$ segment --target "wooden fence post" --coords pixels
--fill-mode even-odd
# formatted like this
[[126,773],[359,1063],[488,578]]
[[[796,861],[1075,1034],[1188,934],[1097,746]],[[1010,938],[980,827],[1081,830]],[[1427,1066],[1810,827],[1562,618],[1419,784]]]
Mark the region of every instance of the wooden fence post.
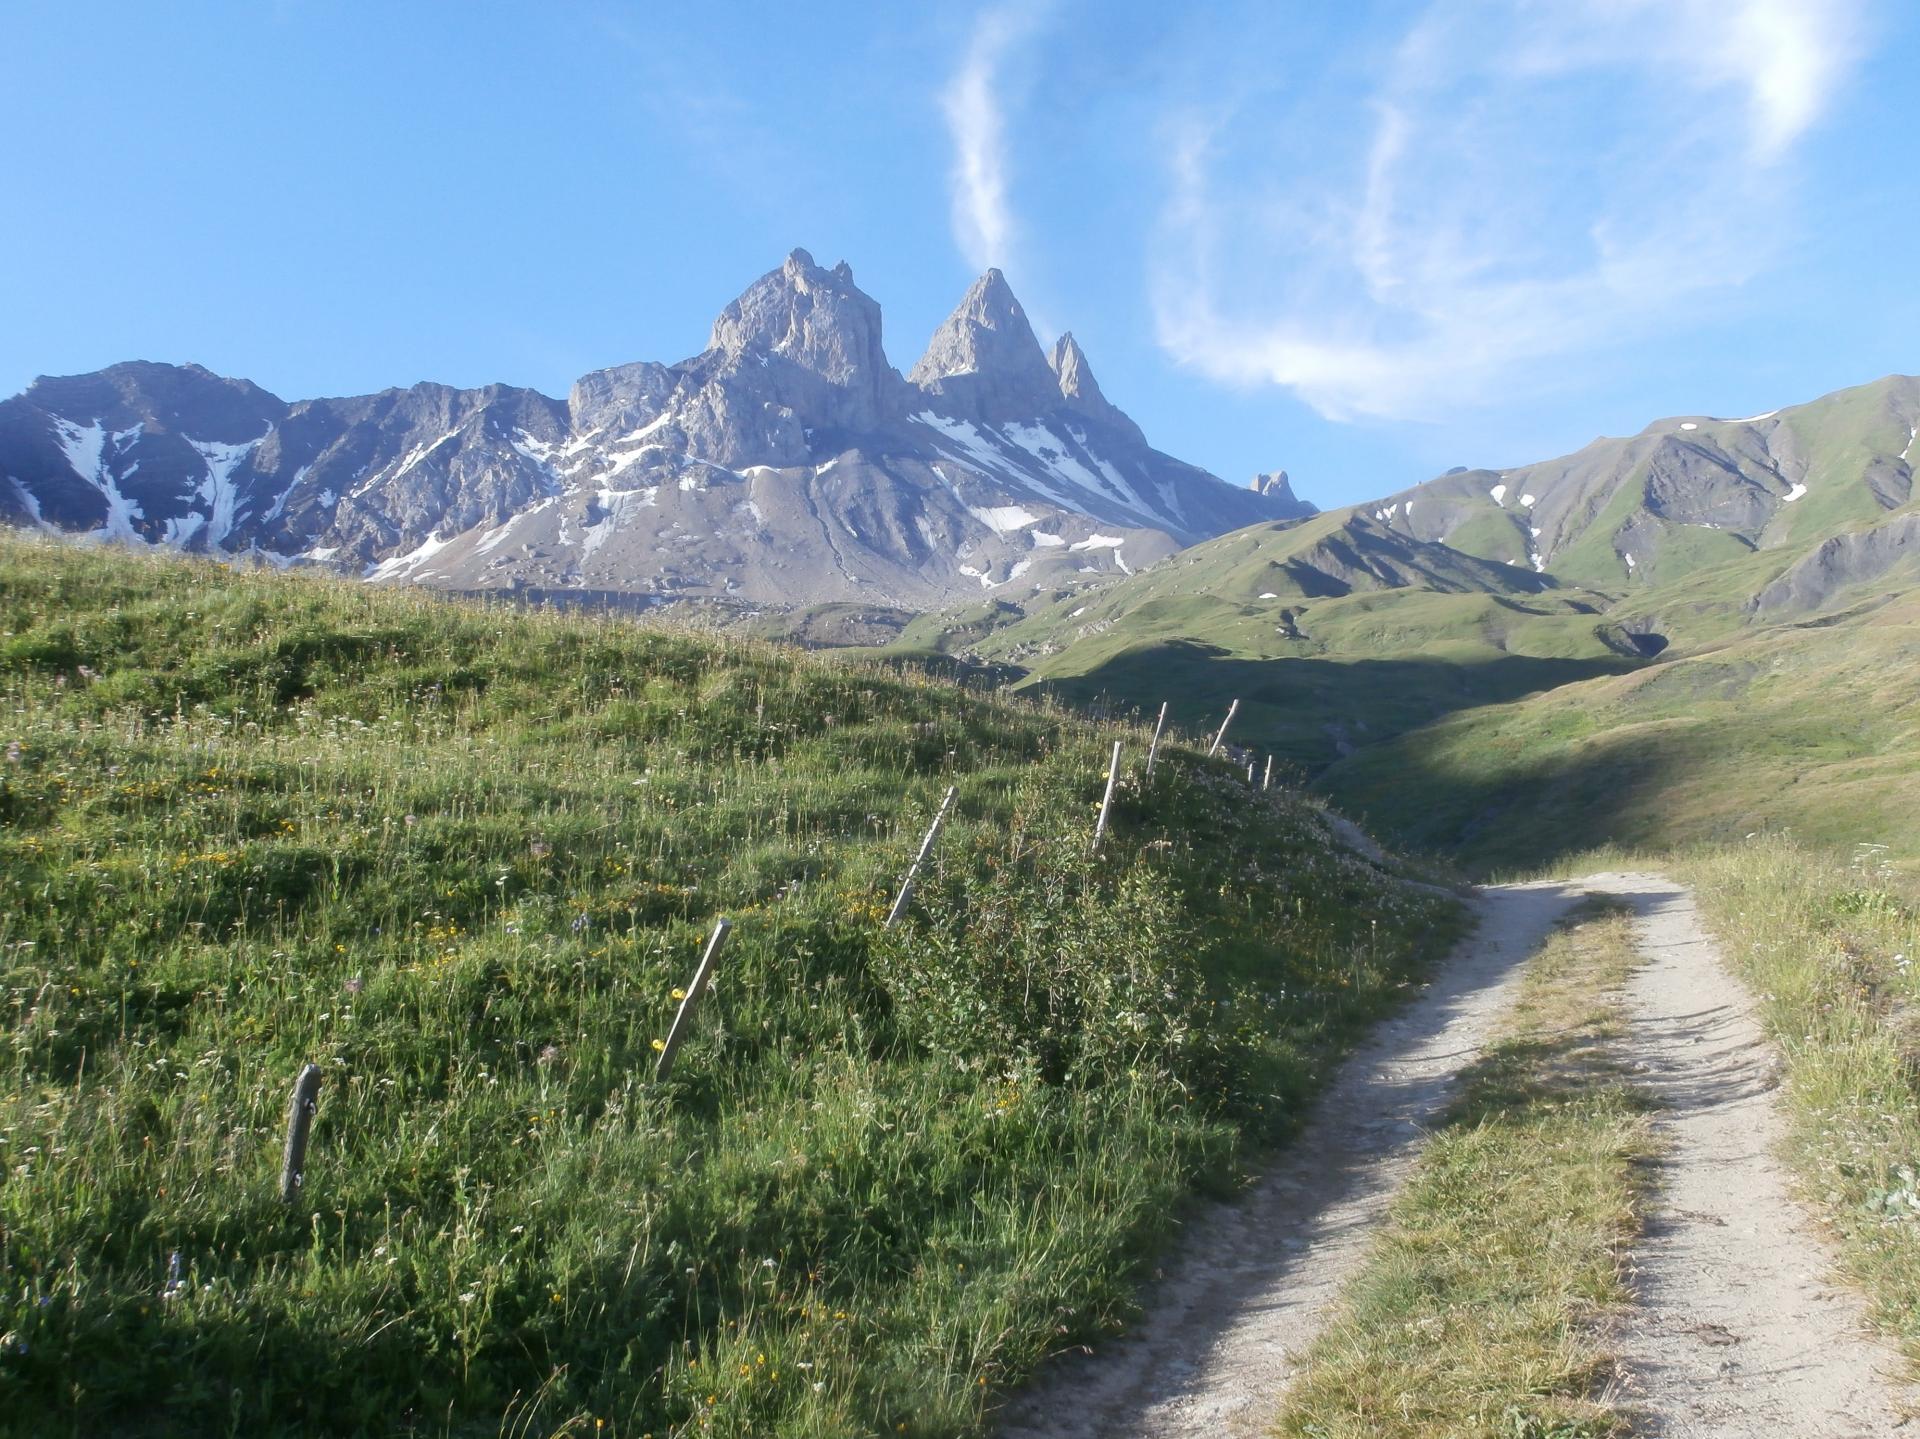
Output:
[[311,1126],[317,1107],[317,1095],[322,1081],[322,1071],[318,1065],[309,1063],[299,1073],[292,1094],[280,1181],[280,1198],[289,1203],[297,1197],[304,1185],[305,1158]]
[[1092,848],[1097,853],[1108,823],[1110,808],[1120,769],[1122,742],[1116,740],[1113,746],[1107,783],[1097,822]]
[[1236,712],[1239,701],[1236,697],[1231,703],[1226,716],[1208,752],[1208,757],[1212,757],[1219,749],[1229,725]]
[[1261,788],[1264,793],[1270,789],[1273,764],[1273,757],[1269,754],[1266,760],[1265,770]]
[[891,929],[904,914],[912,893],[917,876],[922,866],[931,853],[946,816],[957,794],[957,786],[950,785],[932,821],[917,855],[911,864],[883,927]]
[[1160,708],[1158,718],[1150,746],[1145,772],[1148,779],[1152,776],[1157,750],[1165,727],[1168,709],[1168,702],[1163,702]]
[[720,951],[731,930],[731,923],[723,917],[718,919],[663,1045],[656,1070],[656,1081],[663,1081],[669,1077],[678,1048],[690,1029],[695,1012],[708,987]]

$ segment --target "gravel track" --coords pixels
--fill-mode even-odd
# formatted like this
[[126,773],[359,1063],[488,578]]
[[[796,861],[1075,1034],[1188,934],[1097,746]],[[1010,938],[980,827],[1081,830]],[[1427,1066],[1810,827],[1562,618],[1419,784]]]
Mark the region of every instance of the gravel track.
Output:
[[1427,1131],[1509,1002],[1524,963],[1567,907],[1587,892],[1617,895],[1633,907],[1644,965],[1629,985],[1626,1056],[1664,1103],[1657,1124],[1668,1143],[1646,1236],[1634,1252],[1636,1305],[1611,1336],[1622,1361],[1617,1397],[1636,1413],[1636,1432],[1665,1439],[1859,1439],[1902,1431],[1916,1396],[1899,1381],[1900,1356],[1865,1330],[1861,1299],[1827,1279],[1833,1259],[1821,1235],[1792,1202],[1776,1153],[1783,1123],[1774,1094],[1779,1065],[1739,987],[1700,928],[1690,893],[1659,875],[1611,872],[1576,881],[1490,887],[1477,898],[1481,922],[1419,998],[1342,1066],[1298,1139],[1240,1201],[1200,1212],[1147,1295],[1147,1312],[1130,1333],[1098,1349],[1059,1356],[1001,1412],[1004,1439],[1194,1439],[1265,1434],[1290,1378],[1415,1162]]
[[1622,1361],[1623,1400],[1641,1412],[1638,1432],[1670,1439],[1729,1439],[1777,1435],[1808,1439],[1862,1439],[1894,1433],[1915,1401],[1896,1350],[1866,1329],[1864,1303],[1856,1292],[1834,1284],[1832,1251],[1825,1237],[1795,1201],[1777,1155],[1785,1128],[1777,1093],[1781,1062],[1762,1030],[1745,989],[1730,975],[1699,922],[1691,892],[1656,874],[1602,874],[1582,881],[1590,889],[1620,896],[1633,906],[1643,965],[1627,988],[1630,1025],[1625,1056],[1663,1103],[1655,1124],[1668,1145],[1646,1234],[1634,1252],[1636,1304],[1612,1338]]

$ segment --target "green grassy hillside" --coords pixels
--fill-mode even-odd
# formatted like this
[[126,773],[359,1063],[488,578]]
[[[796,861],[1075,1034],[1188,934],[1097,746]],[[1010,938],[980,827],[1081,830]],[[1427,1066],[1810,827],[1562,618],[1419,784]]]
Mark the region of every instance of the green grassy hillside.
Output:
[[[933,680],[594,618],[512,613],[286,575],[240,575],[196,563],[0,540],[0,1433],[937,1435],[974,1432],[994,1394],[1056,1347],[1106,1332],[1129,1312],[1131,1284],[1194,1188],[1228,1185],[1243,1153],[1284,1135],[1331,1059],[1449,940],[1456,912],[1332,844],[1317,810],[1294,795],[1258,796],[1178,743],[1145,780],[1141,731],[965,694]],[[714,992],[669,1084],[652,1082],[654,1055],[712,920],[736,922]],[[285,1206],[275,1188],[290,1081],[309,1060],[325,1070],[305,1189]],[[881,931],[889,892],[947,784],[958,810],[907,924]],[[1128,744],[1114,830],[1096,860],[1090,833],[1112,739]]]
[[1336,764],[1320,780],[1343,804],[1404,843],[1444,851],[1482,866],[1526,866],[1603,843],[1652,849],[1696,841],[1739,839],[1755,830],[1787,830],[1809,841],[1843,850],[1859,843],[1885,844],[1904,866],[1920,858],[1920,591],[1805,624],[1767,627],[1629,675],[1587,681],[1505,705],[1459,713]]
[[1920,381],[1897,376],[1748,420],[1670,419],[1557,460],[1509,471],[1462,470],[1364,507],[1225,535],[1125,580],[912,622],[897,647],[1021,668],[1018,684],[1100,711],[1153,712],[1164,699],[1186,725],[1209,726],[1238,698],[1233,740],[1291,763],[1344,805],[1368,811],[1406,842],[1494,864],[1613,842],[1656,844],[1783,824],[1837,842],[1866,834],[1914,852],[1908,746],[1916,669],[1911,618],[1920,582],[1920,505],[1912,491]]
[[1054,695],[1077,706],[1117,706],[1153,714],[1164,699],[1174,721],[1199,731],[1215,725],[1233,698],[1242,701],[1230,738],[1313,773],[1358,746],[1386,739],[1457,710],[1507,700],[1569,682],[1630,669],[1641,661],[1631,638],[1599,616],[1606,597],[1559,587],[1532,574],[1421,544],[1343,511],[1296,524],[1258,526],[1191,548],[1139,576],[1106,585],[924,617],[908,626],[892,653],[957,654],[991,666],[1018,667],[1017,688]]

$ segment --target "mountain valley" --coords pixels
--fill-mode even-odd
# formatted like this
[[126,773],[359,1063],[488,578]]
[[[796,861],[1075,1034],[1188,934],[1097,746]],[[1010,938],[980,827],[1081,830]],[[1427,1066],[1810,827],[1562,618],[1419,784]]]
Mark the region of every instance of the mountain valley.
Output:
[[1233,738],[1249,751],[1273,754],[1400,840],[1471,863],[1510,863],[1611,842],[1659,846],[1788,826],[1824,842],[1886,844],[1906,863],[1920,862],[1920,783],[1915,782],[1920,638],[1912,602],[1920,585],[1920,510],[1913,492],[1920,379],[1893,377],[1751,419],[1672,418],[1557,460],[1506,471],[1459,470],[1383,499],[1302,520],[1258,525],[1184,550],[1144,574],[915,622],[892,643],[1025,671],[1014,683],[1078,703],[1152,710],[1165,700],[1177,721],[1201,727],[1239,698]]
[[[1155,449],[1103,392],[1070,333],[1045,349],[998,270],[977,280],[904,377],[885,357],[879,308],[842,265],[826,270],[798,249],[721,311],[704,352],[679,364],[631,363],[583,376],[564,402],[506,385],[465,391],[427,384],[354,399],[294,402],[198,368],[136,363],[38,383],[0,406],[0,520],[28,529],[539,604],[654,609],[806,647],[854,649],[1100,709],[1156,710],[1198,733],[1238,700],[1232,745],[1275,760],[1410,843],[1474,863],[1596,843],[1723,838],[1779,822],[1837,841],[1853,834],[1920,861],[1907,777],[1915,723],[1903,677],[1919,658],[1910,600],[1920,583],[1920,379],[1896,376],[1741,420],[1677,415],[1556,459],[1507,469],[1465,469],[1321,515],[1275,470],[1239,489]],[[1850,724],[1821,727],[1827,700],[1850,705]],[[1789,744],[1804,719],[1819,736]]]

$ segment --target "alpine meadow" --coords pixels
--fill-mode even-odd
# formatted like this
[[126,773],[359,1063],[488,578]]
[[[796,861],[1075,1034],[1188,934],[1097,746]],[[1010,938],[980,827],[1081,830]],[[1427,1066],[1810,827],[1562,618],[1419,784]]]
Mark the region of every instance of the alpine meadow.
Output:
[[0,234],[0,1439],[1856,1439],[1905,1432],[1920,1414],[1920,298],[1912,280],[1920,15],[1887,0],[1364,0],[1342,7],[948,0],[926,7],[646,7],[629,0],[464,8],[83,2],[0,19],[13,223]]

